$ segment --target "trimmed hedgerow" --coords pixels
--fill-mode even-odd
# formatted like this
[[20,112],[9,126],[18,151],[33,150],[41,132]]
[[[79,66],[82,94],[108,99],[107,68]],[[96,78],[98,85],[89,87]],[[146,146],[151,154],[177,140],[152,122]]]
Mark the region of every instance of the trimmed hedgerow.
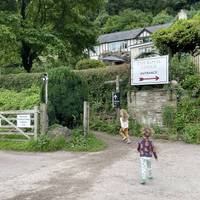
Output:
[[3,75],[0,76],[0,88],[4,88],[9,90],[13,90],[20,91],[26,88],[30,88],[32,85],[41,86],[43,83],[42,78],[43,74],[41,73],[23,73],[19,74]]

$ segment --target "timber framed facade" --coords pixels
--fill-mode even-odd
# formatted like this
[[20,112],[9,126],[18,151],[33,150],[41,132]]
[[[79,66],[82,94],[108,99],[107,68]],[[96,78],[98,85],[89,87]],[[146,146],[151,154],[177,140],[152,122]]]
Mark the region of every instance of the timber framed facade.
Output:
[[144,28],[135,29],[127,31],[118,32],[102,35],[99,36],[98,41],[98,45],[94,47],[94,51],[89,51],[89,55],[91,59],[97,59],[95,60],[101,59],[104,55],[111,54],[127,55],[130,56],[130,53],[132,48],[136,49],[137,52],[142,53],[148,53],[152,51],[154,47],[153,48],[153,43],[151,37],[152,33],[159,29],[170,27],[171,23],[169,23],[167,24],[152,26]]

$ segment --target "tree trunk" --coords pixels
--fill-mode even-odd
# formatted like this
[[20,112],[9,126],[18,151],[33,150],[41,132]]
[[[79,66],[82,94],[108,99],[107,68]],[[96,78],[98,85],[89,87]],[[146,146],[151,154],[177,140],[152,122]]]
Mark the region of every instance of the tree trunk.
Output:
[[[22,40],[21,43],[22,43],[21,52],[22,65],[27,72],[30,73],[31,71],[33,61],[34,57],[33,53],[31,53],[31,46],[30,48],[29,44]],[[26,19],[26,9],[28,5],[27,1],[25,0],[21,0],[21,7],[20,11],[21,17],[21,27],[24,28],[24,24]]]

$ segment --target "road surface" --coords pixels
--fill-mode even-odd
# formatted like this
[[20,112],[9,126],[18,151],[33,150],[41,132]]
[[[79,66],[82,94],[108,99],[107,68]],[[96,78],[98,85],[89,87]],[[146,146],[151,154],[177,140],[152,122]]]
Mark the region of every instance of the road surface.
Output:
[[44,153],[33,153],[11,152],[0,151],[0,200],[200,200],[200,146],[196,145],[190,145],[179,142],[172,142],[161,140],[154,141],[158,150],[159,162],[153,161],[153,167],[154,179],[146,185],[140,185],[139,180],[140,170],[138,153],[136,151],[136,139],[129,145],[122,142],[119,136],[110,136],[105,134],[97,133],[98,137],[102,138],[108,143],[109,147],[104,151],[93,153],[74,153],[66,152]]

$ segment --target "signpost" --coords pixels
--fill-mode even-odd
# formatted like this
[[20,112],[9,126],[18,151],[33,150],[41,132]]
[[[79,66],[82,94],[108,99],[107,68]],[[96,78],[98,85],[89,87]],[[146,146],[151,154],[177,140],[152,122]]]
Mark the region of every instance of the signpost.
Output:
[[131,85],[143,85],[162,84],[168,84],[169,82],[169,72],[168,74],[169,59],[168,55],[166,56],[162,56],[154,57],[139,59],[133,59],[131,63]]
[[117,119],[119,119],[120,115],[120,82],[123,80],[120,80],[118,74],[116,77],[116,80],[113,80],[107,81],[103,84],[115,84],[116,86],[116,92],[113,92],[112,95],[112,101],[113,105],[116,109],[117,115]]

